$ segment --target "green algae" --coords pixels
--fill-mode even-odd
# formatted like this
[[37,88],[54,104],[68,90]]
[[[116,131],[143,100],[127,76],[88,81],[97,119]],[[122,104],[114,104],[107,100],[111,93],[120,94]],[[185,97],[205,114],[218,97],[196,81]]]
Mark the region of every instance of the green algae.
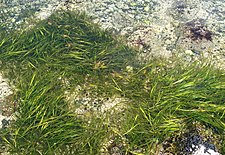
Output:
[[[146,64],[137,63],[135,50],[126,46],[123,40],[101,29],[90,21],[86,15],[76,12],[60,11],[55,13],[45,20],[39,22],[35,25],[22,31],[20,30],[10,34],[2,33],[0,43],[0,53],[1,69],[6,77],[10,79],[17,89],[14,98],[16,102],[17,118],[10,127],[1,132],[1,140],[4,146],[8,148],[10,152],[20,154],[106,154],[110,152],[112,146],[106,148],[106,152],[102,153],[102,148],[114,137],[114,147],[118,146],[122,154],[135,154],[135,149],[144,154],[156,154],[159,150],[161,144],[172,137],[179,137],[184,131],[188,131],[191,122],[198,122],[216,130],[219,138],[215,140],[223,141],[224,127],[224,109],[225,76],[222,70],[216,69],[209,63],[194,62],[190,65],[176,60],[171,65],[165,60],[151,60]],[[66,98],[65,91],[73,92],[77,85],[90,85],[88,91],[91,97],[109,98],[115,95],[125,99],[125,109],[120,113],[107,112],[106,115],[93,113],[87,119],[83,119],[72,112]],[[218,148],[223,152],[224,142]],[[127,66],[134,69],[127,72]]]

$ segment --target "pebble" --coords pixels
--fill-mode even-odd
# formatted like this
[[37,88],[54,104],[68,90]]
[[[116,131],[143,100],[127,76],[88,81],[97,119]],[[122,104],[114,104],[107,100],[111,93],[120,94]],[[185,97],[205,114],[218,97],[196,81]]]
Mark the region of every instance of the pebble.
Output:
[[200,145],[198,148],[192,155],[221,155],[221,154],[211,149],[206,148],[204,145]]
[[0,100],[2,100],[7,96],[11,95],[13,93],[11,88],[10,87],[7,82],[8,80],[2,77],[1,73],[0,75]]
[[185,54],[190,55],[194,55],[194,52],[190,50],[186,50],[185,53]]
[[11,117],[7,117],[0,114],[0,129],[3,128],[7,127],[8,126],[11,119]]

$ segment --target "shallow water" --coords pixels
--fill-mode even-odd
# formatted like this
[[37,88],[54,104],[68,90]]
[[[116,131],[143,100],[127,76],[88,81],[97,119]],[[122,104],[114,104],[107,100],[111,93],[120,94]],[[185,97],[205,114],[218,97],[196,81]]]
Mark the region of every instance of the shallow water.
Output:
[[[58,0],[0,0],[0,23],[2,28],[1,31],[8,31],[20,28],[20,25],[26,23],[31,18],[39,20],[47,18],[54,10],[62,8],[67,9],[76,9],[84,11],[91,16],[94,22],[99,24],[104,29],[110,29],[114,34],[124,36],[127,40],[127,44],[138,49],[139,53],[139,61],[145,62],[154,57],[165,57],[169,59],[175,55],[177,55],[189,63],[202,57],[211,58],[217,67],[225,68],[225,0],[167,0],[166,2],[163,0],[85,0],[62,1]],[[0,85],[0,94],[8,94],[12,91],[6,83]],[[1,96],[0,101],[5,99],[4,98],[9,95]]]

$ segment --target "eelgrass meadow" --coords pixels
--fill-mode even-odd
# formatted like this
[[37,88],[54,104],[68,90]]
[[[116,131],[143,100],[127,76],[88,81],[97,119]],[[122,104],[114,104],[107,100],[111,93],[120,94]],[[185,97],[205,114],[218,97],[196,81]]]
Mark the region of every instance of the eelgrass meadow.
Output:
[[[47,154],[81,154],[85,155],[112,154],[112,147],[118,147],[121,154],[156,154],[165,142],[173,140],[170,147],[164,149],[174,152],[183,151],[185,146],[178,146],[179,140],[188,132],[199,134],[215,145],[221,153],[225,153],[224,131],[225,127],[225,76],[224,71],[218,69],[207,61],[199,62],[185,63],[175,58],[172,64],[164,60],[154,59],[145,64],[137,61],[137,51],[125,45],[123,39],[113,35],[108,31],[102,30],[85,15],[77,12],[63,11],[57,11],[47,19],[39,22],[34,26],[12,32],[1,32],[0,45],[0,52],[1,70],[5,77],[9,78],[15,89],[13,99],[16,118],[8,128],[1,129],[0,147],[5,151],[15,154]],[[123,99],[123,109],[116,112],[108,111],[104,113],[90,113],[81,117],[76,114],[68,102],[66,92],[72,93],[78,85],[89,87],[88,92],[90,96],[108,99],[116,96]],[[204,129],[205,135],[199,132]],[[128,71],[128,67],[134,70]],[[213,132],[210,136],[209,131]]]

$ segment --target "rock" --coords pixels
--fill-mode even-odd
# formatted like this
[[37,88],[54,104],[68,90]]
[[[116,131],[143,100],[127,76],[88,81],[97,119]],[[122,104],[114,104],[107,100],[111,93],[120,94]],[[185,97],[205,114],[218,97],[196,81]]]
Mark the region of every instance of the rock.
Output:
[[201,146],[198,146],[198,149],[191,155],[222,155],[220,153],[216,152],[216,151],[209,148],[207,148],[203,145],[199,145]]
[[13,93],[12,90],[8,84],[6,79],[3,78],[1,74],[0,75],[0,99],[2,99],[6,97],[7,96],[11,95]]
[[194,55],[194,52],[190,50],[186,50],[185,53],[186,54],[192,56],[190,55]]
[[0,130],[1,128],[5,128],[9,125],[11,118],[12,117],[7,117],[0,114]]

